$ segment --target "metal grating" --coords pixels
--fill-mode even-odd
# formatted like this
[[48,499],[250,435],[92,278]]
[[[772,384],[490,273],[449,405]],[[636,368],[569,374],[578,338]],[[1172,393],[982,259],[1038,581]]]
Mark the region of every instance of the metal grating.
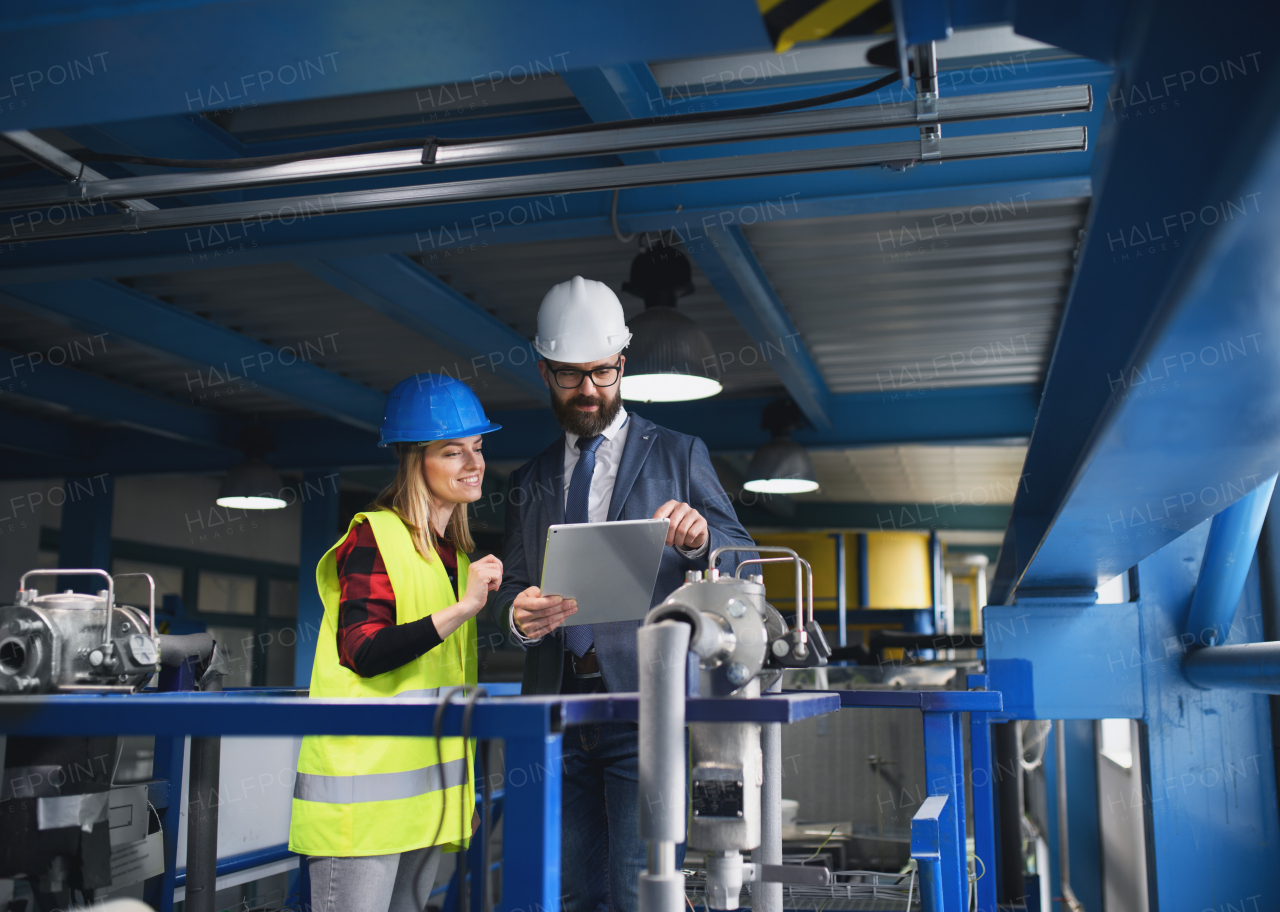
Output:
[[[611,236],[503,245],[424,254],[419,258],[426,267],[526,337],[535,337],[537,310],[545,293],[554,285],[578,275],[607,283],[618,295],[628,319],[644,311],[641,300],[620,290],[630,273],[630,263],[639,251],[638,242],[621,243]],[[750,338],[708,280],[691,260],[695,293],[679,300],[679,310],[696,321],[709,337],[724,368],[720,378],[728,394],[761,394],[782,391],[780,382],[766,361],[761,360]]]
[[934,388],[1042,382],[1074,268],[1074,255],[1088,208],[1088,199],[1033,201],[1009,197],[981,206],[763,223],[746,229],[748,240],[834,393],[920,391]]

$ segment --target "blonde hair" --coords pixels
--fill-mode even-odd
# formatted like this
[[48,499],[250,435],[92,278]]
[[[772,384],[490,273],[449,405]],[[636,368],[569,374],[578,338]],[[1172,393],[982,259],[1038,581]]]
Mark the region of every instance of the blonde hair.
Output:
[[[428,444],[401,444],[395,445],[399,461],[396,477],[378,496],[374,502],[374,507],[395,513],[408,529],[417,551],[429,562],[434,557],[437,536],[430,522],[431,493],[425,477],[424,466]],[[444,535],[460,552],[470,552],[476,548],[470,533],[466,503],[456,503]]]

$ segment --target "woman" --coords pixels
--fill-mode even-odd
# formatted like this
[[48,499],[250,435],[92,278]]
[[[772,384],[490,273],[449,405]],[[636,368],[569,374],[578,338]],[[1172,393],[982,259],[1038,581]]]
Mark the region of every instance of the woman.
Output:
[[[480,435],[499,429],[488,421],[478,400],[467,386],[446,376],[419,374],[398,384],[388,398],[380,446],[394,445],[400,460],[395,480],[376,500],[374,508],[355,515],[344,538],[319,561],[316,582],[325,608],[311,679],[311,697],[434,697],[445,687],[476,683],[477,655],[474,618],[502,578],[502,563],[492,554],[470,564],[465,552],[473,550],[465,505],[480,498],[484,469]],[[313,912],[423,912],[443,853],[464,847],[474,828],[474,790],[471,756],[462,738],[442,739],[440,752],[430,737],[309,736],[303,740],[293,801],[290,849],[308,857]]]

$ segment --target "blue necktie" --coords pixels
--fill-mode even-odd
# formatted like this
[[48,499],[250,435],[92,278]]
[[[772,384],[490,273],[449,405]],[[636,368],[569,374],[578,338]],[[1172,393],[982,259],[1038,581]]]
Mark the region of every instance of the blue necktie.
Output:
[[[599,435],[592,437],[580,437],[577,442],[580,455],[572,474],[567,494],[565,518],[567,523],[589,523],[588,509],[591,483],[595,465],[595,453],[605,438]],[[593,642],[593,630],[590,624],[565,627],[564,643],[576,656],[581,657],[589,650]]]

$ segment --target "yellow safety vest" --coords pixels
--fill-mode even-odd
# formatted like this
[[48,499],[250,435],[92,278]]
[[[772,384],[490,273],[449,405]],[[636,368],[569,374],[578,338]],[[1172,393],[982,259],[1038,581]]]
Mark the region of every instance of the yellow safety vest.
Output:
[[[433,737],[309,736],[303,738],[293,799],[289,849],[304,855],[349,857],[399,853],[442,843],[448,852],[467,845],[474,802],[473,753],[461,738],[442,738],[440,755]],[[473,618],[424,656],[393,671],[365,679],[339,663],[337,641],[340,588],[334,554],[341,540],[319,561],[316,581],[324,607],[309,693],[318,698],[390,698],[435,697],[440,688],[477,683],[476,625]],[[389,511],[372,511],[355,515],[348,531],[364,520],[370,523],[395,594],[397,623],[405,625],[457,602],[442,561],[422,559],[401,519]],[[464,554],[458,553],[458,587],[464,591],[469,563]]]

